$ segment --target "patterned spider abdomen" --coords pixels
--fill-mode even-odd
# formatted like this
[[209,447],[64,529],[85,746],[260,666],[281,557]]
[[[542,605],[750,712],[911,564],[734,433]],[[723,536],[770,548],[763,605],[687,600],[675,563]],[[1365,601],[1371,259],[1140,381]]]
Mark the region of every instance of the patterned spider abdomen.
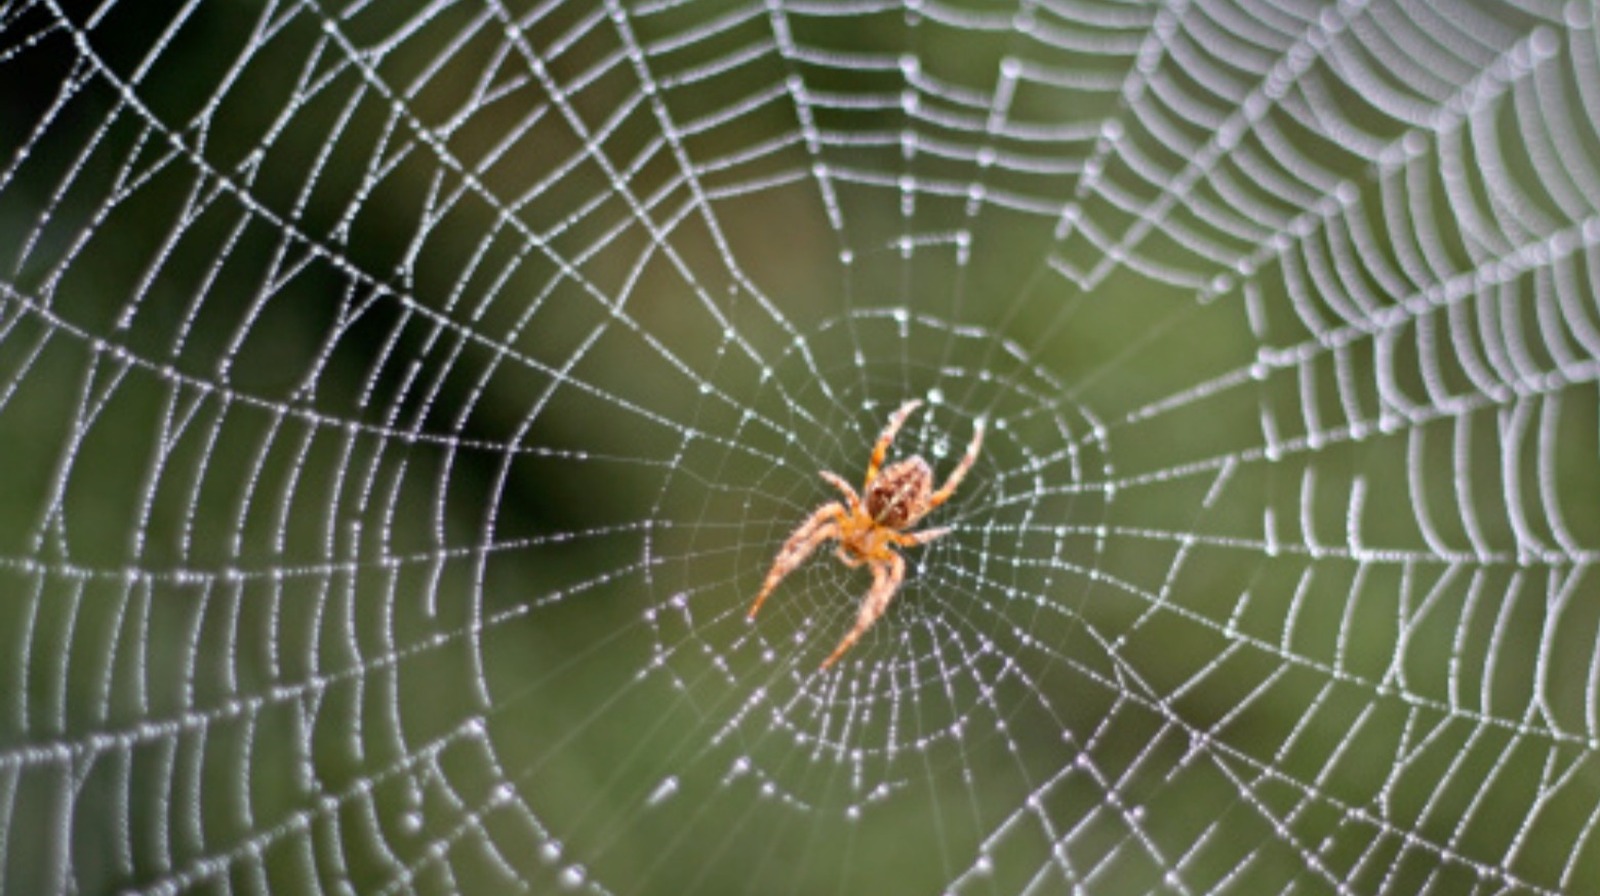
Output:
[[867,512],[878,525],[894,529],[902,528],[925,512],[932,489],[932,471],[927,462],[919,456],[914,456],[886,467],[867,490],[864,501]]

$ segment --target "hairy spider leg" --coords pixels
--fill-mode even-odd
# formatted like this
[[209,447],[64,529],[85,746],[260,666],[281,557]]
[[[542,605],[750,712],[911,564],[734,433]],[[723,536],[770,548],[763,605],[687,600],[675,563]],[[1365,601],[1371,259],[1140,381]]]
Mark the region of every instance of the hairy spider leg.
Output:
[[839,536],[841,524],[847,517],[847,511],[837,502],[829,502],[815,511],[789,536],[777,555],[760,592],[747,614],[747,620],[753,620],[764,602],[780,581],[796,568],[825,541]]
[[849,509],[852,514],[859,514],[862,509],[862,504],[859,496],[846,480],[831,471],[821,471],[819,475],[826,481],[842,492],[849,502]]
[[975,425],[973,437],[965,454],[955,470],[950,475],[943,486],[930,496],[924,510],[906,524],[913,524],[927,514],[944,503],[952,496],[975,462],[982,444],[985,429],[984,421],[980,418]]
[[868,490],[877,477],[890,445],[907,418],[913,412],[923,403],[920,399],[911,399],[902,404],[891,417],[874,447],[866,473],[863,491]]
[[912,533],[890,533],[889,537],[898,545],[909,547],[924,545],[948,534],[953,531],[951,527],[939,527]]
[[874,582],[861,605],[857,620],[850,632],[846,634],[830,656],[823,661],[820,668],[825,670],[854,645],[859,638],[883,615],[902,581],[905,570],[905,562],[901,556],[891,550],[886,561],[871,563]]

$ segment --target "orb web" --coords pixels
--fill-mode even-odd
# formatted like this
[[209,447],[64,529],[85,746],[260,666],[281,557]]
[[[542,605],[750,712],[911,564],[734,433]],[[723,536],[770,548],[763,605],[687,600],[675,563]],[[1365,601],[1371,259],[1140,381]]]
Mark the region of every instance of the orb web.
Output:
[[[725,2],[73,5],[0,3],[0,883],[14,892],[591,892],[1580,893],[1600,872],[1600,608],[1593,572],[1599,535],[1600,52],[1592,3],[1210,0],[1169,3]],[[949,474],[981,420],[985,447],[957,495],[926,521],[952,533],[906,553],[908,575],[890,611],[832,668],[817,667],[852,621],[870,578],[823,550],[789,576],[754,623],[746,611],[781,542],[831,492],[819,470],[855,481],[890,410],[923,399],[892,449]]]

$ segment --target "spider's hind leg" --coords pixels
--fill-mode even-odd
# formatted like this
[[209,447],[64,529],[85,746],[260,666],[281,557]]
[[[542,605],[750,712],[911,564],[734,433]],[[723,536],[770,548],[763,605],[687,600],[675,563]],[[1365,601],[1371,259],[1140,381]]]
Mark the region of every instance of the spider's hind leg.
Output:
[[855,625],[844,637],[829,657],[823,661],[820,668],[825,670],[854,645],[865,632],[884,614],[897,591],[904,577],[905,565],[903,558],[890,550],[887,561],[872,562],[873,585],[862,602]]
[[761,590],[747,614],[747,619],[753,620],[764,602],[777,585],[824,542],[839,536],[839,527],[847,512],[838,502],[831,502],[820,507],[791,534],[779,551],[765,579]]

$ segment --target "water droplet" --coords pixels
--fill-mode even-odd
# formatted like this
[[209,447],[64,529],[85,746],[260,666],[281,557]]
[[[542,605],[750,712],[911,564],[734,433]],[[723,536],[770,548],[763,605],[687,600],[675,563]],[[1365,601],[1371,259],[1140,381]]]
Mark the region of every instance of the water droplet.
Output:
[[661,781],[651,793],[647,799],[647,804],[653,806],[658,805],[676,794],[679,789],[679,779],[675,776],[668,776]]
[[562,871],[559,879],[562,886],[568,889],[575,889],[581,886],[586,878],[586,869],[581,865],[572,865]]
[[563,847],[560,841],[556,840],[550,840],[541,846],[539,852],[541,858],[548,863],[553,863],[559,860],[563,851]]

